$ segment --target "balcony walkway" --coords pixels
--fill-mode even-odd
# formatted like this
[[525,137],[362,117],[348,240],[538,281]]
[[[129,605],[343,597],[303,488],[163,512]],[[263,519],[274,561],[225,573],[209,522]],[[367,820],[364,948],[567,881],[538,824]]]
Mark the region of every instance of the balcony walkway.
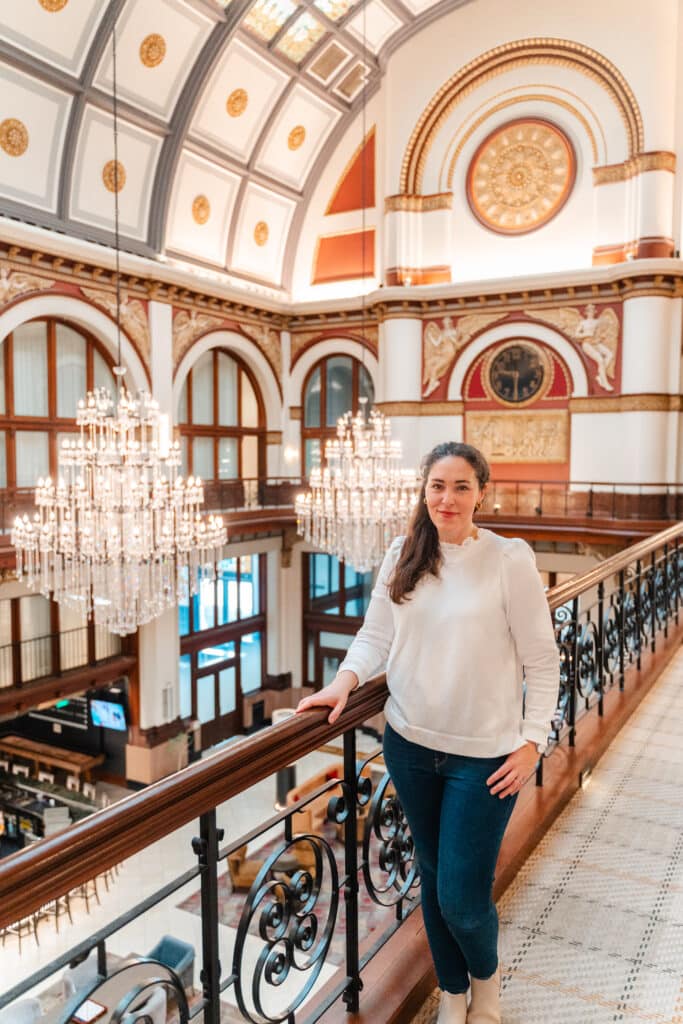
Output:
[[[504,1024],[602,1024],[635,1021],[651,1024],[683,1024],[683,652],[678,653],[593,770],[589,784],[573,797],[498,903],[501,922],[502,1000]],[[431,1024],[437,1019],[438,993],[433,994],[413,1019],[413,1024]]]

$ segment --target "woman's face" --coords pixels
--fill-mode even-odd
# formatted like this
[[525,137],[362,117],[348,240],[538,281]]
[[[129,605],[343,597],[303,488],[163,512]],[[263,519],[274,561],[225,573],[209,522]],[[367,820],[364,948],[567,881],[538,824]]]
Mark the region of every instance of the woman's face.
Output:
[[425,488],[425,495],[428,513],[438,532],[441,540],[459,542],[471,531],[475,506],[483,497],[484,492],[480,487],[474,470],[467,460],[459,456],[449,456],[435,462],[429,470]]

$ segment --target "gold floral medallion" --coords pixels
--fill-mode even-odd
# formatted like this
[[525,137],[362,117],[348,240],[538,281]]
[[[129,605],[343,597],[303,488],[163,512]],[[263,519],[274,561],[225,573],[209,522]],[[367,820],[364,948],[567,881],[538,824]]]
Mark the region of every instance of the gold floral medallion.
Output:
[[162,63],[166,54],[166,43],[164,37],[157,33],[153,33],[146,36],[140,45],[139,55],[140,59],[144,66],[151,68],[156,67]]
[[124,188],[126,181],[126,172],[124,167],[120,161],[110,160],[104,166],[102,170],[102,180],[107,190],[113,193],[119,192]]
[[269,229],[267,223],[264,221],[259,221],[254,228],[254,240],[257,246],[263,247],[267,243],[269,236]]
[[29,136],[28,131],[23,122],[15,118],[10,118],[3,120],[0,124],[0,146],[9,156],[18,157],[25,153],[29,144]]
[[508,234],[523,234],[541,227],[557,214],[569,197],[575,180],[576,160],[571,142],[557,126],[541,119],[520,119],[507,123],[490,134],[479,147],[470,164],[467,175],[467,195],[471,210],[483,225],[496,232]]
[[49,12],[60,12],[67,4],[69,0],[38,0],[42,8]]
[[210,217],[211,209],[210,203],[207,197],[203,194],[199,194],[195,198],[192,205],[192,212],[193,218],[197,224],[202,225],[206,223]]
[[304,125],[296,125],[290,132],[288,138],[288,148],[293,151],[297,150],[305,142],[306,132]]
[[242,88],[237,88],[230,93],[226,102],[226,109],[229,116],[237,118],[243,114],[248,104],[248,94],[246,90]]

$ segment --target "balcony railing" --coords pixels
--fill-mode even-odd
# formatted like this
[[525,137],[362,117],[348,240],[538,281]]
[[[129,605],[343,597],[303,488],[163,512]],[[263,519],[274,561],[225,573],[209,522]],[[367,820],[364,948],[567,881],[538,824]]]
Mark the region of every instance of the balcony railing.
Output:
[[[167,836],[177,843],[177,830],[194,821],[197,835],[191,844],[193,863],[101,929],[12,986],[0,999],[3,1008],[93,949],[93,977],[85,990],[60,1007],[53,1024],[65,1024],[86,996],[117,1007],[118,1014],[152,988],[161,988],[177,1000],[179,1020],[220,1024],[222,996],[236,1002],[243,1020],[314,1022],[340,997],[351,1011],[359,1007],[363,968],[416,905],[419,893],[413,842],[389,777],[371,753],[358,762],[355,728],[383,708],[387,693],[385,680],[378,677],[353,696],[340,720],[331,727],[323,710],[291,719],[238,742],[0,863],[0,928],[40,911],[45,904]],[[581,716],[604,713],[608,692],[636,683],[645,651],[654,652],[671,631],[678,635],[683,589],[683,524],[677,524],[548,593],[562,664],[548,758],[562,745],[576,745]],[[221,804],[329,742],[343,734],[342,778],[330,778],[300,800],[243,835],[223,838]],[[124,964],[107,963],[106,948],[128,949],[127,926],[181,896],[201,920],[201,989],[196,992],[157,961],[137,958]],[[231,896],[225,881],[244,847],[271,834],[244,898]],[[371,933],[364,917],[369,907],[384,907],[385,916]],[[220,921],[234,926],[234,945],[228,953]],[[322,799],[329,824],[311,827]],[[337,849],[329,829],[336,823],[344,838]],[[227,896],[238,904],[225,922]],[[537,785],[543,785],[543,758],[535,776]],[[321,978],[322,968],[338,966]],[[305,832],[296,833],[307,817]],[[346,918],[340,929],[341,906]]]
[[[677,521],[683,518],[683,484],[661,483],[530,480],[491,480],[482,514],[633,520]],[[300,477],[273,477],[204,481],[205,507],[209,511],[253,510],[267,508],[293,508],[295,496],[307,487],[307,481]],[[16,515],[35,513],[34,491],[30,489],[0,491],[0,534],[10,534]]]
[[[102,661],[120,654],[122,648],[120,638],[99,626],[86,626],[20,641],[0,647],[0,688],[14,686],[50,676],[57,675],[68,670]],[[90,631],[94,629],[94,660],[90,659]]]

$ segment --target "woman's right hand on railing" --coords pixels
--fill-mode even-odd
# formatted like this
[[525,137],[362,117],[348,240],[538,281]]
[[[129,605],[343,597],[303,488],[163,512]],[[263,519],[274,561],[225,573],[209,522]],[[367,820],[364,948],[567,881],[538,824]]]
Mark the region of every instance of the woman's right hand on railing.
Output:
[[296,709],[296,713],[319,707],[331,706],[332,710],[327,720],[331,725],[338,719],[347,703],[349,695],[359,684],[358,676],[350,670],[343,670],[338,673],[333,682],[311,695],[302,699]]

